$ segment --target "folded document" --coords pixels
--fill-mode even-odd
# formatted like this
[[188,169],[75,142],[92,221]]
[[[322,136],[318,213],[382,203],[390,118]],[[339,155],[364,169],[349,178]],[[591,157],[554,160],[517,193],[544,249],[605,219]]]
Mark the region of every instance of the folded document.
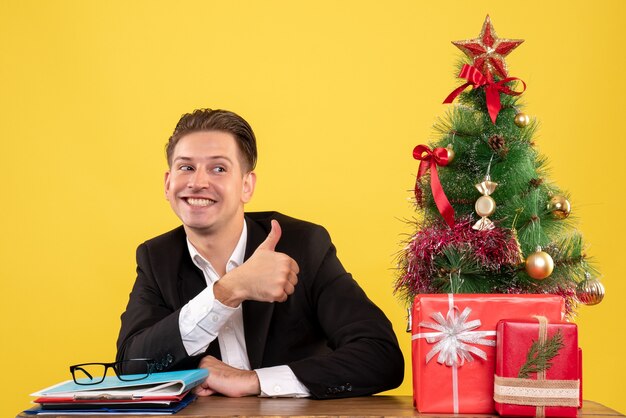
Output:
[[106,377],[103,382],[92,385],[78,385],[72,379],[31,394],[31,396],[50,398],[71,398],[77,400],[102,400],[109,399],[113,400],[138,399],[145,397],[159,397],[176,396],[184,393],[203,382],[208,377],[208,371],[204,369],[188,370],[154,373],[144,379],[133,381],[120,381],[116,376]]

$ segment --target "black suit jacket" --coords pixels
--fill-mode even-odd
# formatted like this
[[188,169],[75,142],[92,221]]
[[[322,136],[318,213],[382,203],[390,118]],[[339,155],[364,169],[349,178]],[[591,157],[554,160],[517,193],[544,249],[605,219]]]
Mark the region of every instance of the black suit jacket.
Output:
[[[245,259],[249,257],[264,240],[271,229],[270,219],[278,219],[283,233],[275,250],[290,255],[300,266],[299,280],[294,293],[283,303],[245,301],[242,306],[246,345],[251,367],[258,368],[287,364],[315,399],[366,395],[397,387],[403,380],[404,360],[390,323],[381,310],[372,303],[336,257],[336,251],[324,227],[291,218],[276,212],[246,213],[248,236]],[[185,230],[180,227],[139,245],[137,252],[137,278],[126,310],[121,317],[121,329],[117,344],[117,360],[147,357],[157,359],[160,370],[196,368],[202,356],[212,354],[219,358],[219,346],[217,340],[211,343],[205,354],[198,356],[188,356],[182,342],[178,326],[179,309],[207,286],[202,273],[193,263],[187,248]]]

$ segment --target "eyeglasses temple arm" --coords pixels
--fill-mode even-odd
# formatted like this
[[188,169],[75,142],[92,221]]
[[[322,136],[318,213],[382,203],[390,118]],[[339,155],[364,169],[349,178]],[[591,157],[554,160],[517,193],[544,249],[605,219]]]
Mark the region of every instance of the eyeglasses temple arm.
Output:
[[89,379],[93,380],[93,378],[89,372],[81,367],[76,367],[74,370],[74,371],[79,370],[86,374],[89,378]]

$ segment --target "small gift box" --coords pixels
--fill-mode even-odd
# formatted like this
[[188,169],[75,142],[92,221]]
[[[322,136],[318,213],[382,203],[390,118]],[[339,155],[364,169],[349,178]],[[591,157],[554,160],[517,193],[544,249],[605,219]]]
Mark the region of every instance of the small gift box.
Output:
[[418,295],[415,299],[411,315],[412,327],[412,355],[414,403],[418,411],[425,413],[494,413],[493,388],[495,365],[495,332],[498,321],[505,318],[526,318],[532,315],[543,315],[554,321],[561,321],[565,304],[561,297],[552,295],[448,294]]
[[544,316],[533,319],[523,320],[501,320],[497,327],[497,345],[496,372],[494,386],[494,397],[497,412],[502,416],[576,417],[580,401],[580,355],[578,347],[576,324],[548,321]]

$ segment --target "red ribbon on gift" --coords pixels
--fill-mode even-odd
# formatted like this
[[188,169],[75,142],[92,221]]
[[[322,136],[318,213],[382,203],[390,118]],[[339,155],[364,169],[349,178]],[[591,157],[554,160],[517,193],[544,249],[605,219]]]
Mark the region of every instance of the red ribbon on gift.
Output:
[[[494,124],[501,108],[500,92],[514,97],[520,95],[525,91],[526,86],[523,80],[515,77],[508,77],[498,81],[494,82],[489,71],[485,77],[476,67],[466,64],[464,64],[458,76],[469,81],[456,89],[444,100],[443,104],[452,103],[457,96],[470,85],[474,88],[485,86],[485,91],[487,108],[492,121]],[[523,85],[523,90],[519,92],[513,90],[505,84],[515,80],[519,80]]]
[[414,148],[413,153],[414,158],[421,161],[417,172],[415,188],[415,196],[418,203],[422,202],[422,191],[419,183],[419,179],[430,167],[431,177],[431,188],[434,200],[439,211],[449,227],[454,227],[454,211],[444,192],[437,173],[437,166],[445,166],[449,163],[448,152],[446,148],[436,148],[432,151],[427,145],[419,145]]

